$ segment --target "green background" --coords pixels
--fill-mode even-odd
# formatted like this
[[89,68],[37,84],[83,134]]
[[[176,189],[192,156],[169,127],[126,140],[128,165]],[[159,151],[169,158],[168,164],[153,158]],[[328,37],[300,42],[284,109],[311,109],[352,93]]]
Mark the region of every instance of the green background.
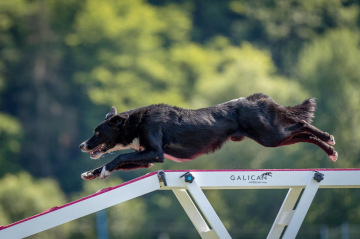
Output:
[[[99,189],[115,185],[138,176],[161,169],[353,168],[360,166],[360,33],[360,0],[243,0],[239,1],[171,0],[0,0],[0,225],[5,225],[95,192]],[[130,172],[115,172],[106,180],[83,181],[80,177],[81,173],[99,166],[116,156],[112,155],[98,161],[90,160],[88,155],[80,152],[78,145],[91,136],[95,126],[102,121],[112,105],[117,107],[118,112],[155,103],[165,103],[187,108],[206,107],[236,98],[247,96],[257,92],[268,94],[281,105],[295,105],[310,97],[316,97],[318,106],[313,124],[322,130],[334,135],[337,143],[335,147],[339,154],[338,162],[333,163],[322,150],[314,145],[300,144],[278,148],[265,148],[250,140],[239,143],[230,142],[214,154],[203,156],[191,162],[180,164],[169,160],[148,170],[143,169]],[[108,209],[110,238],[199,238],[193,226],[171,191],[153,193]],[[205,193],[233,238],[265,238],[285,195],[287,190],[214,190]],[[340,224],[349,222],[350,238],[360,238],[360,189],[321,189],[316,196],[297,238],[320,238],[320,230],[323,225],[329,226],[329,238],[340,238]],[[30,237],[49,239],[68,238],[73,239],[96,238],[95,216],[91,215]]]

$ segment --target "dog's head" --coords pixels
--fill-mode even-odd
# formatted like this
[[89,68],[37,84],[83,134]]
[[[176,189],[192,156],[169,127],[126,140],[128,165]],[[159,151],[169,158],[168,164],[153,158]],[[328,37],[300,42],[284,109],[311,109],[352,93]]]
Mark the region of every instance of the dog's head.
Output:
[[105,116],[105,121],[101,122],[94,130],[94,135],[79,146],[83,152],[90,152],[90,157],[93,159],[99,159],[102,155],[119,150],[129,148],[127,144],[123,144],[121,138],[126,134],[126,130],[124,126],[130,116],[126,114],[117,114],[117,111],[115,107],[112,107],[110,112]]

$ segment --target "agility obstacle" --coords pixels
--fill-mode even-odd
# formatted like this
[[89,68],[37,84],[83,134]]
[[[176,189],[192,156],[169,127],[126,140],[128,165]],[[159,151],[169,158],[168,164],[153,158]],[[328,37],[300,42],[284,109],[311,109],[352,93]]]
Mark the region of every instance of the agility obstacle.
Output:
[[[150,173],[117,186],[103,189],[96,193],[61,206],[51,208],[39,214],[0,228],[0,238],[13,239],[24,238],[59,225],[151,192],[158,190],[172,190],[197,230],[201,238],[206,239],[222,238],[227,239],[231,237],[203,192],[203,190],[222,189],[289,189],[284,201],[277,215],[269,233],[266,239],[279,239],[282,234],[282,239],[294,239],[298,232],[316,193],[319,188],[360,188],[360,169],[314,169],[276,170],[192,170],[188,171],[180,170],[167,170]],[[301,191],[304,190],[300,198]]]

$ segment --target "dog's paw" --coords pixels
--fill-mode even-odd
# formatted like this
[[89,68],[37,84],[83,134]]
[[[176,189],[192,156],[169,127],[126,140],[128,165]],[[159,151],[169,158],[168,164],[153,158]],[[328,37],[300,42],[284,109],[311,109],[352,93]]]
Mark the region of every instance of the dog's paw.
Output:
[[335,140],[333,135],[330,135],[330,139],[327,143],[331,145],[335,145]]
[[102,169],[100,176],[100,179],[104,179],[111,175],[111,172],[106,169],[106,167],[105,165]]
[[92,180],[100,176],[100,175],[102,168],[96,168],[98,169],[91,170],[82,174],[81,177],[83,179],[88,180]]
[[338,154],[335,150],[332,155],[329,155],[330,158],[335,162],[336,162],[338,157]]
[[100,175],[95,175],[90,171],[86,172],[82,174],[81,173],[81,178],[85,180],[92,180],[98,177]]

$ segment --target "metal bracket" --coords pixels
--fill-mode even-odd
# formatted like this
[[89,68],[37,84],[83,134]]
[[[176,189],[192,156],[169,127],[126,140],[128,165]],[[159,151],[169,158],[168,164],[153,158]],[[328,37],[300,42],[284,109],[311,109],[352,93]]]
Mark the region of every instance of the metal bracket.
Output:
[[164,183],[164,186],[167,186],[167,184],[165,176],[165,172],[161,170],[160,171],[159,169],[158,174],[159,181]]
[[324,178],[324,174],[321,173],[315,170],[314,172],[315,172],[313,179],[317,181],[317,182],[321,182]]
[[193,182],[195,178],[190,172],[187,172],[181,176],[180,177],[180,178],[185,177],[185,182],[192,183]]

